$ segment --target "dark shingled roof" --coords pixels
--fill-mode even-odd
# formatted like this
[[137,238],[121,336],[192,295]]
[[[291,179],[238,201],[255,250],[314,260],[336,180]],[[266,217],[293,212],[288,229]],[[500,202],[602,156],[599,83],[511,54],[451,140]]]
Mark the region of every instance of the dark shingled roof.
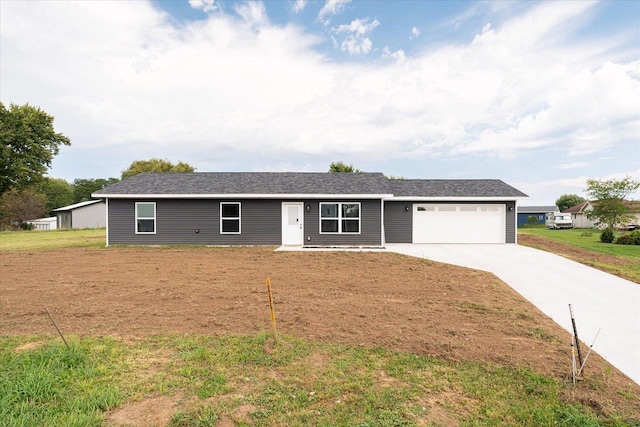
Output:
[[196,172],[192,173],[142,173],[92,193],[97,197],[125,195],[218,195],[227,194],[260,195],[315,194],[338,195],[385,195],[397,197],[427,197],[431,198],[448,197],[470,198],[477,197],[494,197],[507,198],[528,196],[502,181],[493,179],[437,180],[405,179],[392,180],[386,179],[382,173],[307,173],[285,172]]
[[554,205],[552,206],[518,206],[518,213],[541,213],[558,212],[558,207]]
[[195,172],[193,173],[145,173],[134,176],[95,192],[96,196],[106,195],[147,194],[151,195],[188,194],[200,195],[209,194],[373,194],[387,194],[386,181],[382,173],[301,173],[279,172]]
[[508,197],[527,197],[527,195],[500,180],[492,179],[467,179],[445,180],[400,179],[389,181],[390,192],[396,197]]

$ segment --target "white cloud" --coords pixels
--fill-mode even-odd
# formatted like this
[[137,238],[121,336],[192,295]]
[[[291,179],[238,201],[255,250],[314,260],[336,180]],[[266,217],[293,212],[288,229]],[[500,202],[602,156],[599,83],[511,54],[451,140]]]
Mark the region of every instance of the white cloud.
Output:
[[197,9],[203,10],[205,12],[212,12],[218,10],[218,8],[215,4],[215,0],[189,0],[189,4],[192,8]]
[[589,162],[572,162],[570,163],[562,163],[556,166],[559,169],[571,169],[582,168],[590,166],[593,163]]
[[343,33],[345,32],[360,36],[364,35],[372,31],[381,24],[376,18],[369,24],[369,18],[365,18],[363,19],[357,19],[353,20],[350,24],[341,25],[335,28],[333,32],[339,33]]
[[[70,136],[74,144],[63,152],[75,152],[82,161],[113,162],[111,155],[128,160],[114,167],[119,172],[134,158],[163,157],[191,161],[201,170],[221,169],[233,161],[262,169],[290,158],[306,164],[309,157],[387,159],[475,158],[491,156],[513,159],[544,147],[554,150],[550,163],[577,164],[575,157],[596,153],[625,153],[619,161],[630,159],[637,140],[640,117],[637,101],[640,97],[640,58],[597,60],[617,46],[560,43],[551,28],[559,28],[588,9],[582,2],[551,2],[536,6],[526,15],[479,34],[471,44],[447,45],[411,56],[400,50],[382,49],[382,57],[395,59],[364,64],[332,61],[315,52],[320,40],[296,26],[277,26],[269,22],[263,3],[244,3],[235,7],[239,17],[211,14],[204,20],[173,27],[170,18],[147,2],[41,2],[35,9],[27,2],[3,2],[0,20],[0,100],[38,105],[56,118],[56,129]],[[334,33],[353,39],[334,42],[353,55],[372,52],[371,33],[380,23],[356,19]]]
[[418,28],[414,26],[411,31],[413,37],[417,38],[421,33],[421,32]]
[[405,52],[401,49],[399,49],[393,52],[388,48],[390,47],[384,47],[382,53],[382,58],[387,59],[392,58],[398,61],[404,61],[406,58]]
[[373,45],[371,40],[365,36],[381,24],[376,18],[369,24],[369,18],[365,18],[363,19],[355,19],[349,24],[341,25],[331,30],[336,34],[348,33],[341,45],[341,50],[348,52],[352,55],[365,54],[369,53],[371,50]]
[[298,13],[302,11],[306,6],[307,2],[307,0],[295,0],[295,1],[292,6],[292,8],[293,12],[297,14]]
[[325,4],[320,11],[317,19],[325,25],[329,25],[330,21],[327,17],[329,15],[336,15],[342,12],[346,6],[352,0],[326,0]]
[[239,14],[248,25],[258,27],[263,26],[268,24],[268,20],[267,13],[265,7],[263,3],[259,1],[246,1],[248,2],[241,3],[234,6],[234,10]]

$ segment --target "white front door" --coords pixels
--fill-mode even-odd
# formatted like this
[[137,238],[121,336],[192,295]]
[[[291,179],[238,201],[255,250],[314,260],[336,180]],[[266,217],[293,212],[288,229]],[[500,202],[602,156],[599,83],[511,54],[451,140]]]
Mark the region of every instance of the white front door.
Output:
[[283,202],[282,205],[282,245],[297,245],[302,246],[303,242],[303,203]]

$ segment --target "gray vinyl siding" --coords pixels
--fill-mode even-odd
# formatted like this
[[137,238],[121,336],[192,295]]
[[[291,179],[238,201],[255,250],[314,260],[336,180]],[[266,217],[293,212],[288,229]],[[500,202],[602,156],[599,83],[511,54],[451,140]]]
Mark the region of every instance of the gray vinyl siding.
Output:
[[[455,202],[440,202],[436,201],[422,202],[414,201],[416,202],[385,202],[385,213],[384,217],[385,229],[385,239],[386,243],[412,243],[412,221],[413,203],[420,203],[453,204],[457,205],[466,204],[501,204],[505,205],[505,243],[516,243],[516,218],[515,201],[511,202],[487,202],[483,201]],[[409,206],[409,211],[405,211],[405,206]],[[469,223],[470,231],[472,233],[472,225]]]
[[[247,200],[227,199],[223,200],[143,199],[139,200],[109,199],[109,223],[108,228],[110,245],[161,245],[176,244],[199,245],[281,245],[281,202],[274,200]],[[220,202],[241,202],[241,234],[220,234]],[[135,202],[156,202],[156,234],[136,234]]]
[[[306,200],[304,203],[305,208],[304,217],[304,245],[309,246],[382,246],[381,213],[381,200],[362,200],[358,199],[338,200],[327,199],[325,200]],[[332,234],[320,234],[320,222],[319,213],[320,203],[331,203],[333,202],[349,203],[356,202],[361,203],[360,212],[361,218],[359,234],[352,233]]]
[[[385,232],[385,243],[412,243],[413,208],[412,210],[413,202],[385,202],[384,222]],[[408,211],[404,208],[409,207]]]
[[506,212],[505,243],[516,243],[516,217],[517,213],[515,204],[516,205],[515,201],[511,202],[506,202]]

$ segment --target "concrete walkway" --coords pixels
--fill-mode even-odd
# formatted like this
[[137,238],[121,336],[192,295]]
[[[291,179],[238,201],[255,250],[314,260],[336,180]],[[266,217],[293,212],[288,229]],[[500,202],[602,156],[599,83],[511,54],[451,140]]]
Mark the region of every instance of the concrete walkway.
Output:
[[[523,246],[509,244],[505,245],[407,244],[387,244],[387,250],[416,257],[488,271],[496,275],[565,329],[572,333],[571,321],[568,304],[572,304],[579,337],[582,342],[590,345],[600,328],[593,350],[640,385],[640,285],[583,265],[550,253]],[[570,350],[568,346],[567,353],[569,358]],[[585,356],[588,348],[582,351]]]

